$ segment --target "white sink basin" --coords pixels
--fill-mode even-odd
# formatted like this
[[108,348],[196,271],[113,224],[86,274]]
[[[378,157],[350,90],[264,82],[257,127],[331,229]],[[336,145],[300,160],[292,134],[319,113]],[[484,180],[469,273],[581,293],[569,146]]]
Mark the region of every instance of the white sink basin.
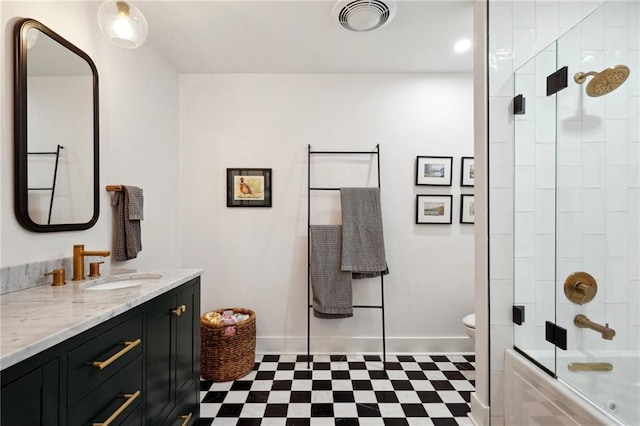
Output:
[[134,274],[127,274],[110,276],[83,283],[80,287],[86,290],[112,290],[126,288],[155,283],[158,279],[162,278],[162,274],[150,273],[136,273]]

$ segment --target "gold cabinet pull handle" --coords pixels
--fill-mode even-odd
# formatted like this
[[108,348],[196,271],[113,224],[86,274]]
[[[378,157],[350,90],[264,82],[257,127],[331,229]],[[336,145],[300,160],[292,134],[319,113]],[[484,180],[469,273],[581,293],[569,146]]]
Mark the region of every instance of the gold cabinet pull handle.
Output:
[[107,426],[111,424],[141,393],[139,389],[135,393],[131,394],[127,394],[121,395],[127,400],[123,404],[106,419],[105,422],[99,423],[93,423],[92,426]]
[[96,361],[92,363],[93,366],[101,370],[105,368],[111,364],[141,343],[141,339],[139,338],[134,341],[128,341],[124,342],[125,347],[118,352],[113,355],[105,361]]
[[183,313],[186,312],[187,308],[185,304],[181,305],[171,311],[175,316],[179,316]]
[[193,414],[191,412],[187,415],[183,415],[178,418],[183,419],[185,420],[181,423],[181,426],[187,426],[189,423],[191,419]]

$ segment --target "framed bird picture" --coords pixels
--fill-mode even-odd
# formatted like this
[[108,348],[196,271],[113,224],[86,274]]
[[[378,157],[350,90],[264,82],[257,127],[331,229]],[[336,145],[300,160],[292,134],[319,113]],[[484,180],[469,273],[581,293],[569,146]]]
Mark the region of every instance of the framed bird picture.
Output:
[[258,168],[227,168],[227,207],[272,207],[272,169]]

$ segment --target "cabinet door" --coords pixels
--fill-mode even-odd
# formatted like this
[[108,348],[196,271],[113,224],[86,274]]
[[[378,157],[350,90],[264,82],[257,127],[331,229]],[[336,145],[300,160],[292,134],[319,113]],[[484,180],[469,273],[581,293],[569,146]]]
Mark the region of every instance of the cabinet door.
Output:
[[192,382],[190,388],[185,390],[185,394],[183,398],[177,402],[176,406],[173,411],[168,417],[165,426],[193,426],[198,424],[199,416],[199,383]]
[[1,417],[0,424],[28,426],[54,426],[59,425],[59,380],[58,376],[59,370],[58,358],[2,387],[1,392]]
[[199,353],[200,343],[199,322],[200,318],[199,293],[199,285],[192,285],[181,291],[178,295],[177,306],[185,306],[185,311],[179,316],[175,316],[176,330],[176,400],[180,400],[184,396],[185,392],[191,392],[193,382],[199,381]]
[[146,313],[147,325],[146,348],[145,348],[147,364],[146,384],[147,398],[147,424],[161,424],[175,404],[175,391],[173,386],[175,374],[175,361],[172,348],[176,344],[173,340],[175,335],[172,310],[176,303],[176,294],[169,296],[161,296],[149,306]]

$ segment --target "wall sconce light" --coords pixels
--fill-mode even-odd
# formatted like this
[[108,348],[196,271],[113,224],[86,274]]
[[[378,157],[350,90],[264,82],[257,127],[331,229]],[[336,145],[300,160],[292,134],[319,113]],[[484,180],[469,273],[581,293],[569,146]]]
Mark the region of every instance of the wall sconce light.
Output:
[[99,7],[97,16],[99,26],[102,32],[111,42],[120,47],[124,48],[133,49],[142,45],[146,39],[148,34],[148,27],[146,19],[140,10],[133,3],[126,1],[121,1],[107,0]]

